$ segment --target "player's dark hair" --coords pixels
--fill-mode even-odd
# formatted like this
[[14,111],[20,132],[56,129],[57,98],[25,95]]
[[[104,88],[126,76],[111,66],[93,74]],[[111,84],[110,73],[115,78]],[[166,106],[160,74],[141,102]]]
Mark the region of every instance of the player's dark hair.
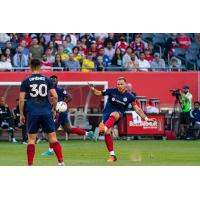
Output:
[[119,80],[124,80],[124,82],[126,82],[126,78],[122,77],[120,77],[116,80],[118,81]]
[[41,63],[39,59],[32,59],[31,62],[31,68],[33,71],[36,70],[40,69]]
[[53,79],[57,79],[59,78],[55,75],[53,75],[49,78]]
[[196,104],[200,105],[200,102],[199,101],[195,101],[194,104],[195,105]]

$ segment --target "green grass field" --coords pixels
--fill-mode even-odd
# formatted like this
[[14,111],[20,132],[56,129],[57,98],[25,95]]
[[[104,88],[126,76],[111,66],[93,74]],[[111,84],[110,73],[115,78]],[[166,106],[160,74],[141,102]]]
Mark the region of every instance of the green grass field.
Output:
[[[92,141],[71,140],[69,141],[62,141],[63,153],[65,160],[65,165],[74,166],[143,166],[200,166],[200,141],[167,141],[151,140],[129,141],[118,141],[120,140],[114,142],[115,148],[116,154],[117,152],[118,161],[110,164],[106,162],[108,155],[105,145],[103,141],[99,141],[96,143]],[[18,144],[14,144],[6,142],[0,142],[0,166],[22,166],[26,165],[26,145]],[[39,166],[56,166],[57,162],[55,156],[41,156],[41,153],[48,149],[48,143],[43,142],[36,145],[36,153],[35,158],[34,165]]]

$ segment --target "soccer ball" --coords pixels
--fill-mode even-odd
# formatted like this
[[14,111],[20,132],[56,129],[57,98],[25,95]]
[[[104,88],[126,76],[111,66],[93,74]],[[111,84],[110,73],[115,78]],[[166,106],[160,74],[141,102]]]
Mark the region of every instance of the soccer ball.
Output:
[[56,107],[56,111],[59,112],[63,112],[67,111],[67,106],[66,102],[62,101],[61,101],[57,103]]

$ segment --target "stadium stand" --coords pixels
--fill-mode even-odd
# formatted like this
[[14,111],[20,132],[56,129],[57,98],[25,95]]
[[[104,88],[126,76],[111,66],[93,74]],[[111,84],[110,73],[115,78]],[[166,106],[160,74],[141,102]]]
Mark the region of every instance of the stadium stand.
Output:
[[[70,53],[74,54],[75,64],[83,66],[83,62],[87,57],[89,52],[91,55],[92,61],[96,67],[92,70],[82,70],[80,67],[80,71],[84,72],[103,71],[131,71],[129,65],[124,66],[123,63],[112,61],[114,56],[114,52],[118,47],[122,54],[122,56],[126,54],[126,50],[129,45],[132,47],[137,59],[141,51],[149,50],[152,57],[156,53],[160,53],[160,58],[164,60],[166,67],[161,71],[174,71],[169,69],[171,58],[175,56],[183,64],[179,67],[179,71],[199,71],[200,45],[199,34],[187,33],[172,34],[168,33],[113,33],[102,33],[97,34],[89,33],[58,33],[54,34],[38,33],[0,33],[0,57],[2,54],[7,56],[6,62],[10,62],[12,68],[8,71],[27,71],[27,68],[25,58],[27,58],[29,64],[31,59],[35,56],[41,57],[42,54],[46,55],[48,59],[55,61],[55,57],[58,53],[61,58],[61,63],[56,63],[48,70],[55,71],[71,71],[72,69],[68,66],[68,62]],[[99,52],[104,47],[103,64],[104,66],[106,62],[106,66],[99,70],[97,63]],[[4,60],[0,60],[0,66],[5,66]],[[112,49],[112,54],[107,48],[107,44],[112,45],[108,48]],[[18,46],[22,46],[23,51],[19,52]],[[151,67],[147,70],[150,71],[157,71]],[[137,68],[133,71],[143,71]],[[74,52],[74,49],[78,49],[78,52]],[[84,69],[88,66],[84,64]],[[94,66],[91,62],[89,65]]]

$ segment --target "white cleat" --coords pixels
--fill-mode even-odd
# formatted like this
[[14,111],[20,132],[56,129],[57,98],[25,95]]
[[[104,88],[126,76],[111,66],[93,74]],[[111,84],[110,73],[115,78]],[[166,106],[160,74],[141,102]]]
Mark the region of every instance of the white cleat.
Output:
[[58,166],[65,166],[64,162],[60,163],[58,163]]
[[16,139],[14,138],[12,138],[12,143],[17,143]]

